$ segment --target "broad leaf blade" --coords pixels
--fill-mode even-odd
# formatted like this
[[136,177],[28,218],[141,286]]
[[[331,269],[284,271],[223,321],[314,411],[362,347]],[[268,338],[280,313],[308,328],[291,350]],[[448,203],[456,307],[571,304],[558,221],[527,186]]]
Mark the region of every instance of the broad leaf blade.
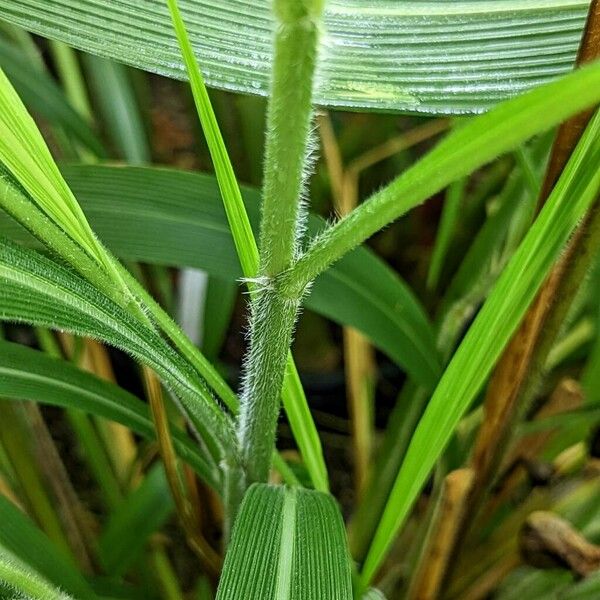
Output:
[[[487,0],[452,2],[445,1],[329,0],[326,7],[324,39],[315,99],[318,105],[438,113],[481,112],[502,99],[572,69],[585,18],[589,0]],[[164,0],[93,2],[83,0],[0,0],[2,18],[48,38],[59,39],[87,51],[172,77],[185,78],[185,73]],[[196,54],[201,61],[209,85],[225,89],[267,95],[271,58],[271,20],[268,0],[182,0],[181,7]]]
[[296,488],[289,488],[255,484],[247,492],[238,515],[217,594],[217,600],[237,600],[241,598],[258,598],[266,600],[350,600],[352,596],[350,559],[342,519],[334,500],[327,494]]
[[[50,357],[46,354],[18,344],[0,340],[0,397],[15,400],[27,400],[62,407],[76,409],[118,422],[144,438],[151,440],[155,438],[155,432],[147,405],[137,398],[116,385],[107,382],[77,368],[67,362]],[[175,448],[180,457],[193,467],[200,476],[218,490],[219,481],[211,467],[202,456],[194,443],[177,428],[171,428]]]

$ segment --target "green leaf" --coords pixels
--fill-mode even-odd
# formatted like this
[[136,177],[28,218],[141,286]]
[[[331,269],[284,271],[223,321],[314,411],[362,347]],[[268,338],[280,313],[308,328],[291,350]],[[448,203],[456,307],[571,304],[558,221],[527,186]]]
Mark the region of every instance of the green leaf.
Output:
[[557,569],[541,570],[526,566],[522,566],[512,571],[504,580],[497,593],[497,600],[521,600],[524,598],[563,598],[562,593],[568,589],[573,579],[573,575],[565,569]]
[[596,600],[600,595],[600,573],[596,572],[591,574],[581,581],[560,592],[558,596],[560,600]]
[[111,515],[100,536],[98,543],[99,556],[105,570],[112,575],[117,576],[125,574],[129,568],[139,557],[150,535],[159,529],[167,520],[173,512],[174,506],[163,467],[159,463],[146,475],[140,486],[127,497],[117,511]]
[[[169,169],[96,166],[70,166],[63,169],[66,179],[79,200],[94,229],[112,251],[120,258],[173,266],[202,268],[213,275],[234,280],[243,277],[214,177]],[[440,363],[436,350],[433,331],[425,312],[408,286],[367,248],[358,248],[317,278],[305,306],[343,325],[350,325],[362,331],[377,347],[388,355],[426,388],[432,389],[440,375]],[[257,228],[259,215],[259,193],[251,188],[243,188],[243,195],[251,222]],[[24,241],[29,238],[0,212],[0,232],[12,238]],[[323,221],[313,216],[309,221],[309,231],[314,234],[324,226]]]
[[54,222],[109,272],[115,271],[112,265],[91,229],[88,222],[76,199],[64,180],[37,126],[25,108],[16,92],[2,70],[0,68],[0,161],[27,192],[39,208]]
[[9,553],[0,548],[0,586],[17,593],[19,597],[28,600],[71,600],[72,597],[62,592],[43,579],[24,564]]
[[99,156],[105,156],[106,152],[97,136],[82,117],[71,105],[62,91],[48,74],[34,67],[29,60],[25,59],[20,49],[0,38],[0,66],[5,72],[25,104],[33,111],[52,124],[59,126],[74,139],[84,145]]
[[[111,384],[77,368],[70,363],[53,358],[46,354],[22,345],[0,340],[0,397],[16,400],[27,400],[67,408],[73,408],[118,422],[144,438],[151,440],[155,439],[155,432],[147,405],[137,398],[116,385]],[[172,434],[175,448],[179,456],[194,468],[197,473],[214,488],[218,489],[220,482],[214,471],[201,454],[196,446],[183,432],[173,427]]]
[[216,276],[211,276],[208,280],[208,285],[201,318],[203,323],[201,345],[204,354],[210,359],[215,360],[223,345],[233,312],[237,295],[237,286],[234,281]]
[[[457,113],[484,111],[496,102],[572,69],[589,2],[585,0],[545,0],[407,1],[400,3],[389,0],[329,0],[326,5],[324,36],[315,100],[318,105],[418,112]],[[82,0],[0,0],[2,18],[48,38],[59,39],[87,51],[172,77],[185,78],[185,73],[164,0],[131,3],[127,0],[96,1]],[[249,3],[243,0],[182,0],[181,7],[192,41],[210,86],[262,95],[267,95],[271,60],[271,17],[267,0]]]
[[[41,600],[66,598],[66,595],[59,595],[55,592],[47,596],[35,594],[35,585],[45,586],[36,589],[43,589],[48,583],[32,580],[32,587],[27,589],[27,577],[37,575],[56,586],[61,588],[79,600],[94,600],[96,597],[87,583],[71,561],[23,513],[4,496],[0,496],[0,565],[0,580],[9,581],[21,591]],[[12,580],[7,572],[11,566],[11,562],[17,571],[13,571]]]
[[422,488],[432,468],[449,441],[458,422],[481,389],[500,354],[513,333],[575,227],[596,198],[600,187],[600,112],[589,126],[542,211],[502,274],[444,373],[414,433],[364,564],[362,582],[365,587],[375,574]]
[[452,183],[447,189],[441,216],[430,261],[427,277],[427,289],[434,291],[437,289],[439,284],[447,254],[460,219],[460,215],[461,207],[464,202],[466,179],[461,179]]
[[180,352],[230,407],[238,401],[233,392],[214,368],[182,332],[175,322],[170,318],[139,282],[118,263],[97,239],[76,199],[59,170],[35,123],[28,113],[5,75],[0,70],[0,174],[6,178],[7,189],[2,200],[2,206],[41,241],[77,270],[77,272],[130,312],[144,325],[158,325],[173,342]]
[[[452,351],[463,330],[487,295],[529,227],[533,218],[538,195],[533,196],[528,189],[522,169],[516,167],[508,177],[502,189],[490,204],[488,217],[474,238],[445,292],[438,319],[438,344],[448,354]],[[548,152],[548,136],[543,136],[532,144],[532,159],[535,164],[537,177],[541,178]]]
[[502,103],[487,113],[471,119],[460,128],[456,128],[422,158],[407,169],[403,173],[313,240],[307,250],[279,281],[280,289],[291,297],[302,293],[314,278],[351,250],[391,223],[427,200],[453,182],[472,172],[506,152],[515,148],[531,137],[549,129],[581,111],[600,102],[600,62],[594,62],[580,68],[554,82],[542,86]]
[[258,266],[258,250],[236,177],[205,85],[203,75],[195,56],[176,0],[167,0],[171,19],[189,79],[190,85],[199,119],[210,153],[230,228],[244,276],[249,278],[257,276]]
[[330,495],[304,489],[256,484],[250,487],[244,498],[235,525],[218,590],[217,600],[237,600],[241,598],[268,600],[351,600],[352,596],[350,560],[343,523],[338,507]]
[[130,353],[153,369],[175,393],[191,422],[207,444],[214,458],[219,461],[223,452],[231,452],[236,447],[231,421],[212,397],[205,384],[181,357],[158,335],[99,292],[78,275],[36,252],[15,245],[7,240],[0,240],[0,319],[25,322],[52,328],[62,328],[81,335],[98,338]]

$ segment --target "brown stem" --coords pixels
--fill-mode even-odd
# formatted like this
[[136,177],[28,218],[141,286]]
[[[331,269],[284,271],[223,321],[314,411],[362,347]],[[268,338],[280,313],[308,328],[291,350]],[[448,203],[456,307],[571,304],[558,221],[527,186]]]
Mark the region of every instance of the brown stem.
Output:
[[216,577],[220,571],[222,563],[221,558],[208,543],[200,531],[199,524],[200,520],[196,506],[191,503],[186,492],[187,487],[180,474],[176,456],[172,442],[167,414],[165,408],[160,381],[154,372],[147,367],[143,367],[144,381],[157,436],[159,451],[164,465],[168,483],[174,500],[178,516],[190,547],[198,557],[202,565],[211,576]]
[[73,487],[62,460],[48,429],[38,406],[33,403],[25,403],[24,410],[27,415],[28,427],[33,435],[35,457],[40,469],[56,500],[57,513],[60,515],[65,534],[76,558],[83,570],[87,573],[93,573],[93,557],[94,536],[90,527],[91,518],[82,505]]
[[474,473],[470,468],[454,470],[446,476],[443,483],[440,496],[432,522],[431,528],[413,580],[411,584],[408,596],[408,600],[433,600],[439,596],[445,572],[450,559],[451,553],[461,532],[460,528],[467,498],[473,482]]

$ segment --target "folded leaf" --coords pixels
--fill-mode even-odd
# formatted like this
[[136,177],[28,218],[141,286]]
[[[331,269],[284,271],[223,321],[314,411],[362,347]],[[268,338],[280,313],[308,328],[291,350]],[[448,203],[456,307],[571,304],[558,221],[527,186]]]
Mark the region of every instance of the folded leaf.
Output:
[[255,484],[246,493],[237,518],[217,594],[217,600],[238,600],[242,598],[266,600],[352,600],[351,566],[343,523],[338,507],[330,495],[305,489]]
[[[506,0],[450,1],[330,0],[326,4],[325,25],[315,97],[317,105],[438,113],[480,112],[500,100],[571,69],[590,2],[583,0]],[[61,40],[86,51],[172,77],[185,78],[185,73],[164,0],[92,2],[87,0],[0,0],[0,17],[43,36]],[[209,85],[230,90],[267,95],[271,60],[271,18],[268,0],[187,0],[180,5],[192,42]]]
[[20,247],[5,239],[0,242],[0,319],[31,323],[52,328],[62,328],[77,334],[100,339],[133,355],[139,360],[153,369],[176,394],[191,422],[208,445],[214,458],[218,460],[226,452],[231,452],[236,447],[231,421],[212,397],[205,384],[181,357],[155,332],[142,324],[75,273],[34,251]]

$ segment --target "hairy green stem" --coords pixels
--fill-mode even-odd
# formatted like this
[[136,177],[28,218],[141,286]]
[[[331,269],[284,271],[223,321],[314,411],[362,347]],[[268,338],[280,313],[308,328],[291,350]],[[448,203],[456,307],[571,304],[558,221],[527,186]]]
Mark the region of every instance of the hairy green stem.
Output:
[[[458,178],[465,176],[536,134],[549,128],[595,103],[600,89],[600,66],[591,65],[566,76],[560,80],[538,88],[499,105],[487,113],[474,118],[463,127],[456,129],[423,158],[388,185],[315,239],[306,252],[282,278],[280,283],[283,291],[292,296],[301,293],[320,273],[375,233],[443,189]],[[590,75],[594,82],[587,80]]]
[[[173,23],[189,77],[191,87],[199,118],[213,162],[227,217],[244,276],[248,279],[246,283],[251,295],[255,289],[253,281],[259,270],[259,253],[237,182],[208,94],[200,68],[192,47],[176,0],[167,0]],[[294,436],[306,465],[315,488],[324,491],[328,491],[328,480],[319,437],[310,413],[298,374],[291,353],[288,353],[287,368],[282,394],[282,399]],[[235,481],[233,476],[227,480]]]
[[279,407],[279,398],[287,361],[287,352],[291,343],[293,329],[299,306],[299,299],[293,300],[282,298],[276,290],[270,288],[257,294],[252,302],[251,331],[251,340],[238,425],[238,434],[243,462],[246,468],[248,483],[267,480],[273,451]]
[[280,397],[293,330],[302,294],[282,295],[276,278],[291,265],[295,257],[303,227],[301,200],[312,115],[312,93],[323,0],[275,0],[273,5],[276,22],[271,96],[267,121],[266,152],[261,229],[259,284],[252,301],[250,329],[250,346],[247,359],[238,429],[239,442],[247,476],[246,484],[267,480],[274,444]]
[[271,93],[267,122],[261,229],[260,238],[260,275],[274,277],[290,266],[295,254],[304,220],[301,203],[312,116],[311,100],[319,31],[318,20],[322,6],[320,0],[274,0],[274,9],[277,25],[274,42],[274,60]]

